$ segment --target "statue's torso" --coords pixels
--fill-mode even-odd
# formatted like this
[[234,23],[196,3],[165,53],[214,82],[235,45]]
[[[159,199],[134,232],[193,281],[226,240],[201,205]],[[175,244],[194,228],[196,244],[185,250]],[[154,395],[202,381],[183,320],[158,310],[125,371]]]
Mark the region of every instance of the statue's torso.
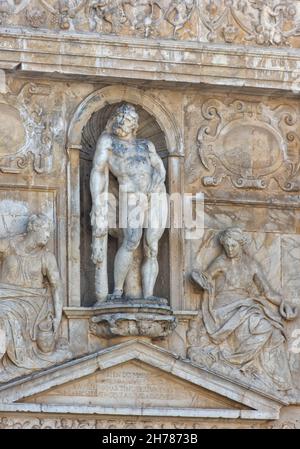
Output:
[[111,150],[109,156],[109,167],[114,176],[116,177],[120,186],[125,186],[127,191],[134,192],[148,193],[151,183],[153,169],[152,169],[147,141],[143,140],[135,140],[134,142],[130,143],[125,142],[115,137],[112,137]]
[[0,278],[0,282],[2,282],[27,288],[44,288],[44,280],[43,271],[45,270],[43,261],[44,259],[44,254],[45,250],[41,249],[37,249],[35,252],[27,254],[22,251],[22,246],[18,240],[11,240],[7,254],[4,257],[2,263],[2,268]]
[[222,306],[228,304],[235,300],[246,298],[252,295],[254,290],[254,284],[253,280],[254,274],[252,265],[242,260],[234,260],[226,258],[223,262],[222,272],[216,281],[216,306]]

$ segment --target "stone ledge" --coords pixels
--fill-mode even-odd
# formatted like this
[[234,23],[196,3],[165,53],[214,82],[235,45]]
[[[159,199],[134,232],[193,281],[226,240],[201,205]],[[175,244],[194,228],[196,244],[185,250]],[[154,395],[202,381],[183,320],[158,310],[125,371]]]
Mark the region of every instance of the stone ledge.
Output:
[[173,408],[153,408],[149,407],[145,408],[133,407],[108,407],[73,405],[75,406],[65,405],[35,404],[22,403],[14,404],[0,404],[0,413],[4,412],[8,413],[15,412],[58,414],[64,415],[69,414],[89,415],[98,416],[100,415],[135,416],[184,417],[189,418],[211,418],[261,420],[275,420],[279,419],[279,411],[238,410],[222,409],[211,409]]
[[219,44],[207,44],[192,42],[180,42],[164,40],[150,42],[144,39],[109,36],[90,37],[84,34],[55,35],[54,33],[37,33],[33,36],[25,30],[12,30],[4,29],[0,34],[0,59],[13,65],[20,63],[18,71],[23,72],[50,74],[55,77],[67,75],[82,75],[96,78],[133,79],[197,84],[201,83],[232,87],[275,89],[291,91],[294,86],[295,78],[299,77],[300,67],[300,51],[295,49],[267,49]]

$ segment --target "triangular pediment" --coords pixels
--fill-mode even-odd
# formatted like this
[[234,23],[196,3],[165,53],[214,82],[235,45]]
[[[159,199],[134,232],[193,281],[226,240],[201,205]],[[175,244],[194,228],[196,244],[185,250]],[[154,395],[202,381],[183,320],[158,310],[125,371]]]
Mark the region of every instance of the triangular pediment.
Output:
[[103,407],[133,407],[137,408],[156,407],[168,407],[196,409],[200,408],[219,409],[241,409],[240,404],[183,380],[173,375],[139,361],[130,361],[95,373],[79,380],[67,383],[59,387],[54,388],[45,393],[35,395],[24,401],[32,403],[71,405],[75,404],[91,405]]
[[196,366],[163,349],[143,341],[133,340],[105,349],[96,353],[76,359],[1,386],[0,391],[0,411],[25,411],[52,413],[71,413],[162,416],[176,416],[216,418],[277,419],[282,404],[279,400],[256,391],[252,391],[247,387]]

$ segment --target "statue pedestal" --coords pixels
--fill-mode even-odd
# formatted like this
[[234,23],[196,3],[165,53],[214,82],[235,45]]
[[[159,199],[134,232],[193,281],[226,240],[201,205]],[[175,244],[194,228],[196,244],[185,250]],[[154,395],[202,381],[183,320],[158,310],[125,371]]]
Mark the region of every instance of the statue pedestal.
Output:
[[92,334],[102,338],[129,337],[137,337],[160,338],[165,337],[171,334],[177,325],[177,320],[173,313],[172,309],[168,305],[165,299],[158,298],[153,300],[137,299],[122,299],[115,300],[109,299],[105,302],[96,305],[94,316],[90,318],[89,325],[89,329]]
[[151,300],[139,299],[121,299],[116,300],[110,299],[102,303],[98,303],[93,307],[68,307],[64,308],[64,314],[68,318],[69,332],[69,337],[72,344],[72,350],[75,356],[79,356],[98,351],[133,338],[138,338],[149,342],[153,339],[164,338],[171,334],[177,325],[178,321],[171,308],[167,303],[167,300],[159,298]]

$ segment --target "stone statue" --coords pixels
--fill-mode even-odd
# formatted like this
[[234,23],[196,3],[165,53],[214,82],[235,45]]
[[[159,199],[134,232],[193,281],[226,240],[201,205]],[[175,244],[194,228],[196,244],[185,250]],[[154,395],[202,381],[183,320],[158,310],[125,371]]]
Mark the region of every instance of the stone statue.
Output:
[[[204,347],[200,349],[202,356],[216,359],[216,352],[214,348],[218,348],[219,359],[229,366],[238,368],[242,372],[256,376],[263,376],[276,385],[279,390],[287,390],[293,387],[286,350],[284,344],[286,339],[284,329],[284,320],[291,320],[296,318],[297,310],[288,304],[281,295],[273,291],[264,277],[260,266],[247,252],[246,248],[249,243],[249,238],[238,228],[229,228],[220,233],[219,240],[224,249],[223,253],[214,260],[205,272],[194,270],[191,275],[193,280],[205,291],[202,303],[202,319],[209,340]],[[193,351],[196,362],[197,352]],[[202,353],[208,351],[209,355]]]
[[0,380],[12,377],[16,367],[25,375],[29,371],[43,368],[52,363],[60,361],[66,358],[66,352],[62,348],[55,352],[59,327],[61,323],[63,302],[61,279],[55,255],[45,248],[50,236],[52,223],[46,215],[32,215],[29,219],[26,234],[0,239],[1,270],[0,279]]
[[[125,280],[134,263],[134,252],[139,246],[143,235],[143,251],[144,259],[141,270],[142,283],[141,287],[143,299],[149,299],[153,297],[153,292],[159,269],[157,260],[158,244],[166,226],[168,208],[166,194],[165,182],[166,172],[162,161],[156,152],[154,145],[149,141],[136,138],[139,117],[134,106],[127,104],[123,104],[116,111],[109,120],[105,129],[98,140],[91,173],[90,184],[92,199],[91,221],[93,233],[92,254],[92,259],[96,266],[96,296],[99,303],[106,300],[108,296],[107,265],[107,239],[108,227],[106,222],[108,209],[105,195],[108,191],[109,171],[115,176],[119,185],[119,191],[125,193],[124,199],[119,201],[119,215],[126,215],[126,222],[122,229],[122,243],[116,255],[114,262],[114,291],[109,299],[121,299],[124,289]],[[149,217],[151,218],[147,225],[146,221]]]

